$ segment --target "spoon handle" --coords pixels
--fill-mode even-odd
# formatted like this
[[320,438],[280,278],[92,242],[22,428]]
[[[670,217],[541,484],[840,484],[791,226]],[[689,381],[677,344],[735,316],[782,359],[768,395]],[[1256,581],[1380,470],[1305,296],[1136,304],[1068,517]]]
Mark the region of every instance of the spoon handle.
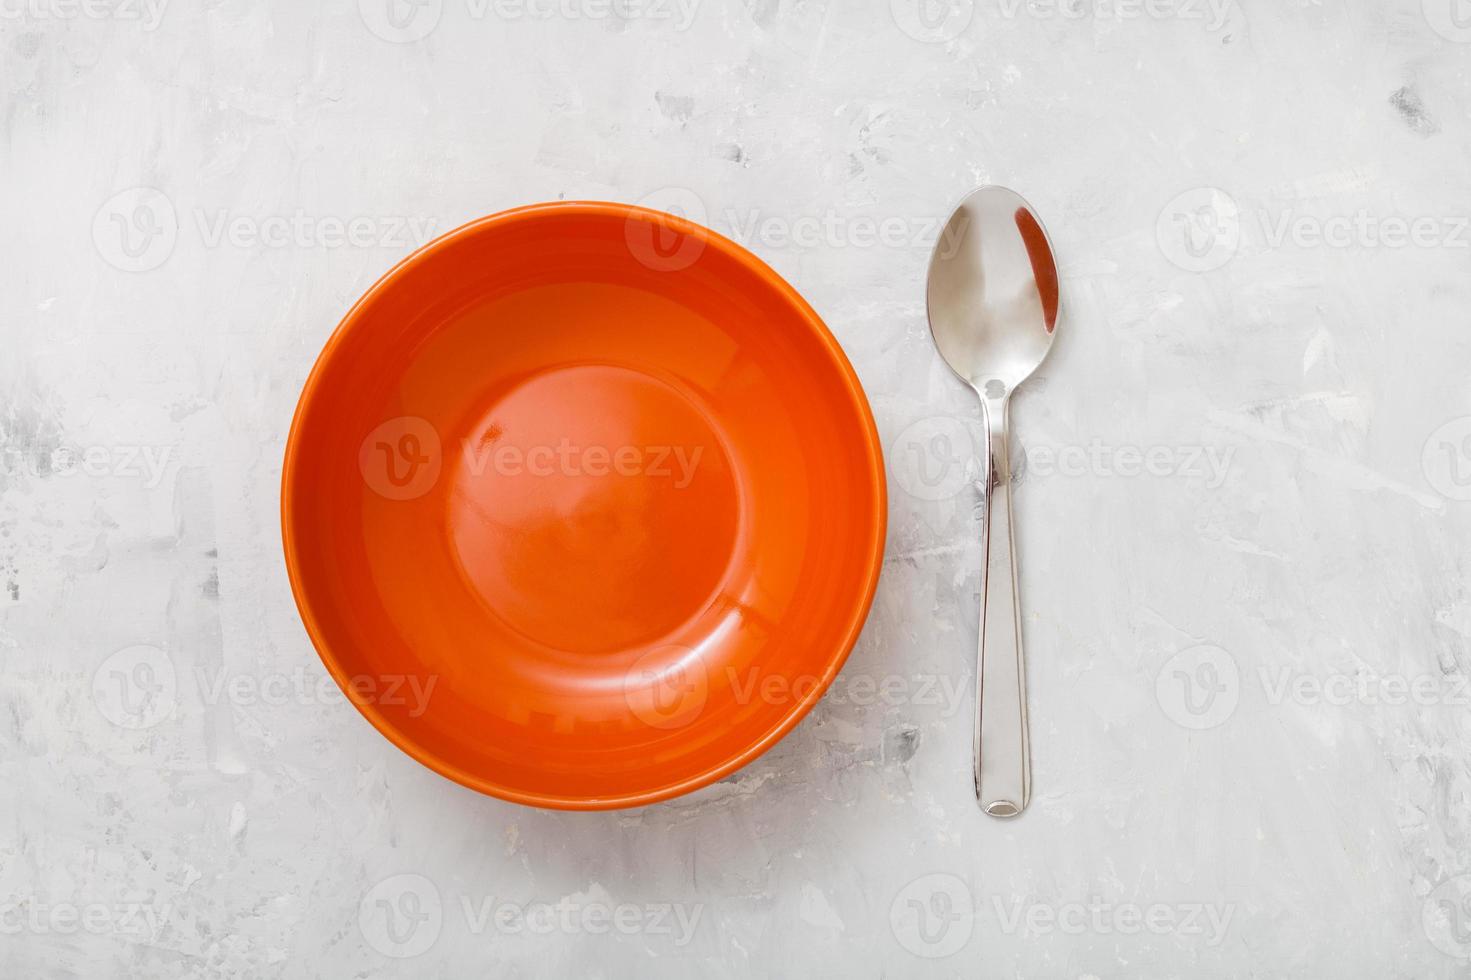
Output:
[[1029,802],[1031,773],[1023,655],[1011,515],[1011,484],[1007,440],[1007,400],[986,398],[984,404],[989,439],[981,619],[975,745],[975,784],[978,801],[985,812],[996,817],[1018,816]]

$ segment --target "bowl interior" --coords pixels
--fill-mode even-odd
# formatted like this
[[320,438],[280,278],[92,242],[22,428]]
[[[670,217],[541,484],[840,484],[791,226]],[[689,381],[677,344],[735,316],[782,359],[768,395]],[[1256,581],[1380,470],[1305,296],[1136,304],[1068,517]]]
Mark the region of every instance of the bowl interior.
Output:
[[881,561],[885,501],[879,450],[865,399],[844,357],[816,316],[781,279],[740,247],[681,220],[622,205],[576,203],[529,207],[466,225],[406,260],[359,301],[327,346],[306,387],[291,434],[282,488],[288,566],[303,618],[330,671],[377,728],[422,762],[481,791],[537,805],[588,808],[651,802],[710,782],[753,758],[793,726],[840,668],[866,615]]

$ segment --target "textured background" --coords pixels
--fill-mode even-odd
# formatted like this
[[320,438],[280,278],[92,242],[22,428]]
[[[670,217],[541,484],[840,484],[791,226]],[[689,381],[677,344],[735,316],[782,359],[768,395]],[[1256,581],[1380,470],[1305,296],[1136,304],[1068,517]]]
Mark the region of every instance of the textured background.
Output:
[[[1471,595],[1471,230],[1471,4],[1464,0],[955,0],[945,3],[718,0],[328,1],[0,0],[0,666],[0,975],[49,976],[661,977],[1458,977],[1471,957]],[[845,346],[869,392],[888,456],[892,508],[887,562],[867,630],[833,692],[789,738],[743,772],[687,798],[635,812],[577,815],[536,812],[475,795],[421,768],[376,735],[327,682],[294,611],[281,560],[276,501],[284,433],[309,365],[345,308],[391,263],[437,232],[506,206],[566,196],[678,205],[754,249],[806,294]],[[1018,534],[1032,698],[1036,796],[1025,818],[1005,824],[978,815],[968,776],[979,562],[973,401],[936,359],[925,329],[921,282],[935,227],[962,193],[982,181],[1016,186],[1044,215],[1061,256],[1066,316],[1052,358],[1014,404]]]

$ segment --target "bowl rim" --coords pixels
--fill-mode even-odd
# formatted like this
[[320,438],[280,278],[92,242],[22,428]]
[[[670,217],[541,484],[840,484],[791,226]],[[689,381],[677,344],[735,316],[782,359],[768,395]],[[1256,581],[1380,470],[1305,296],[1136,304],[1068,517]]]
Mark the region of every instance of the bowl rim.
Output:
[[[881,446],[869,401],[853,367],[828,327],[795,288],[750,250],[712,230],[682,217],[633,204],[595,200],[577,200],[536,203],[507,209],[466,222],[414,250],[377,279],[349,309],[328,338],[305,381],[289,426],[282,466],[280,509],[284,561],[295,605],[313,647],[348,701],[392,744],[424,766],[468,788],[510,802],[547,809],[584,811],[632,808],[661,802],[707,786],[751,763],[793,730],[828,690],[856,644],[870,612],[882,568],[887,529],[887,487]],[[817,683],[809,686],[776,724],[740,752],[693,775],[641,791],[603,796],[563,796],[532,792],[492,781],[463,769],[419,745],[408,733],[388,721],[373,702],[351,697],[351,677],[326,641],[310,604],[297,553],[297,530],[291,503],[298,497],[299,433],[314,403],[325,397],[323,379],[327,365],[336,358],[345,338],[373,305],[403,274],[432,260],[459,241],[496,228],[567,214],[654,220],[687,234],[694,234],[759,277],[806,323],[839,373],[856,411],[874,495],[861,601],[854,603],[842,636]]]

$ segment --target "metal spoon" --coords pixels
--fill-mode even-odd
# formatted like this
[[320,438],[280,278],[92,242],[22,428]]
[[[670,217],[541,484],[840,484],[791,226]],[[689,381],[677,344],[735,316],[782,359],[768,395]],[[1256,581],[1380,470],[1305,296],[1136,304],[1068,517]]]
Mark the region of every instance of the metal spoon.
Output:
[[1041,364],[1052,343],[1060,304],[1056,263],[1044,230],[1025,200],[1009,189],[989,185],[972,192],[951,215],[930,260],[927,293],[928,318],[936,346],[952,370],[975,390],[981,399],[989,438],[981,620],[975,744],[975,787],[983,811],[998,818],[1019,815],[1029,802],[1031,774],[1024,668],[1013,542],[1007,432],[1008,396]]

